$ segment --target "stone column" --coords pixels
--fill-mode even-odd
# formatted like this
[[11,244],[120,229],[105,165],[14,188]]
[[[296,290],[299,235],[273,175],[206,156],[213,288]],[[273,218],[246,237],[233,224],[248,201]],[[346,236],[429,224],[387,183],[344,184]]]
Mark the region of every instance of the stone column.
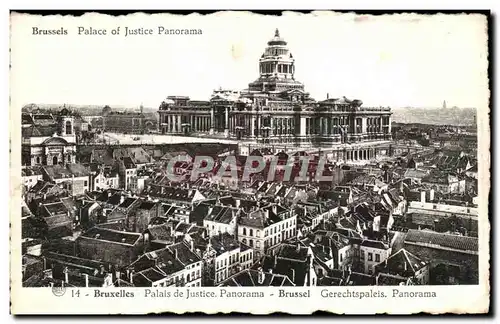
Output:
[[212,107],[211,107],[210,124],[210,128],[209,132],[210,134],[214,134],[215,130],[214,127],[215,129],[215,120],[214,109],[216,108]]
[[299,131],[299,135],[301,136],[305,136],[306,134],[306,117],[302,116],[300,118],[300,123],[299,127],[300,127]]
[[225,137],[229,137],[229,107],[225,107],[225,120],[224,131],[224,135]]
[[262,135],[261,132],[261,116],[259,115],[257,115],[257,137],[260,137]]
[[367,131],[367,117],[362,117],[361,131],[364,135]]
[[247,116],[248,119],[249,117],[250,123],[250,135],[251,137],[255,136],[255,121],[256,119],[254,115],[250,115],[250,117]]

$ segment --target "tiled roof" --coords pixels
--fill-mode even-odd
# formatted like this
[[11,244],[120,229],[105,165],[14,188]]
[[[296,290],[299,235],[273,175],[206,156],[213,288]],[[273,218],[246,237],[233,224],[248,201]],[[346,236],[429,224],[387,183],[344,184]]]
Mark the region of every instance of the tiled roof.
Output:
[[167,224],[160,224],[162,225],[157,225],[149,227],[148,230],[151,235],[153,240],[161,240],[174,241],[174,237],[172,236],[171,235],[171,227]]
[[37,166],[32,166],[24,168],[20,171],[22,172],[22,176],[31,176],[42,175],[43,173],[41,167]]
[[413,230],[409,230],[406,236],[405,240],[405,244],[427,245],[438,248],[440,247],[445,248],[450,248],[455,250],[468,251],[478,253],[478,239],[474,237],[469,237],[465,236],[455,235],[425,231]]
[[397,275],[393,275],[384,273],[379,273],[377,277],[377,285],[382,286],[398,286],[402,283],[406,284],[407,280],[408,279]]
[[404,249],[400,249],[398,252],[390,256],[387,260],[376,265],[376,271],[400,276],[406,278],[412,277],[417,272],[428,264],[413,254]]
[[184,242],[180,242],[169,246],[167,248],[171,253],[176,255],[177,258],[184,266],[199,262],[201,259],[192,251],[188,248]]
[[219,284],[219,286],[230,286],[259,287],[272,286],[276,287],[287,286],[294,286],[294,285],[287,276],[265,272],[260,272],[257,270],[250,269],[246,269],[236,274]]
[[81,237],[110,241],[111,242],[126,244],[131,245],[135,244],[138,240],[142,234],[137,233],[125,232],[107,229],[95,227],[90,229],[86,232],[81,235]]
[[217,255],[220,255],[226,252],[231,251],[232,251],[239,248],[240,247],[240,243],[231,235],[227,233],[221,233],[220,235],[212,236],[210,239],[210,243],[212,247],[216,252]]
[[350,273],[346,281],[346,285],[349,286],[371,286],[375,285],[375,278],[372,276],[366,274],[354,272],[353,272],[351,273]]

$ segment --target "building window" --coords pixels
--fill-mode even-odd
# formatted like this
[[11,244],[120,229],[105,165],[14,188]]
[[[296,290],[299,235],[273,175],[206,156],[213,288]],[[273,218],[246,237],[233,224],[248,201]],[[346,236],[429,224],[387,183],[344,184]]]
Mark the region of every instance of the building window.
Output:
[[39,164],[40,164],[40,157],[36,157],[36,163]]
[[71,135],[72,133],[72,128],[71,121],[66,121],[65,128],[66,126],[66,135]]
[[344,261],[343,260],[343,255],[341,252],[340,257],[340,262]]
[[251,247],[255,246],[253,244],[253,240],[250,239],[249,242],[250,247]]
[[250,229],[249,232],[249,236],[253,236],[253,229]]
[[372,253],[368,253],[368,261],[373,261],[373,257]]
[[380,262],[380,255],[379,254],[375,254],[375,260],[376,262]]
[[243,235],[247,235],[246,232],[246,228],[243,228]]
[[88,186],[88,183],[85,179],[84,184],[84,186]]

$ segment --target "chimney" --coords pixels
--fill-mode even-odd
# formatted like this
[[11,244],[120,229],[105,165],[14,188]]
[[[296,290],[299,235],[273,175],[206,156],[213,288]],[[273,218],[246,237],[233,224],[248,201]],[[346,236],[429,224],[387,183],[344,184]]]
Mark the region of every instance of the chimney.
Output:
[[326,99],[329,99],[329,93],[326,94]]
[[133,280],[134,272],[136,271],[132,270],[130,273],[130,275],[129,280],[131,284],[133,284]]
[[430,201],[434,201],[434,196],[435,192],[434,189],[431,189],[430,192],[430,198],[429,196]]
[[421,193],[421,203],[425,203],[426,199],[426,193],[427,192],[423,191]]
[[124,202],[125,198],[125,196],[123,195],[121,195],[120,200],[120,204],[122,204]]
[[265,279],[265,275],[261,266],[258,270],[258,282],[259,284],[263,284]]
[[88,274],[84,274],[85,278],[85,287],[89,287],[89,276]]
[[116,280],[120,279],[121,275],[121,272],[120,271],[116,271],[115,274]]
[[297,254],[300,250],[300,245],[301,244],[297,243],[296,248],[296,249]]
[[67,267],[65,267],[63,273],[64,271],[65,283],[68,284],[69,282],[69,271]]

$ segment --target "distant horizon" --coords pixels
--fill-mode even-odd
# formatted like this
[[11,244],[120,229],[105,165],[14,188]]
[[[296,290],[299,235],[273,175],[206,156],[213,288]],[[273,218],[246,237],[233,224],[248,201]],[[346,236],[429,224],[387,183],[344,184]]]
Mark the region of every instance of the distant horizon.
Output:
[[[128,105],[96,104],[84,104],[64,103],[60,104],[54,103],[28,103],[21,108],[24,109],[29,105],[44,106],[57,106],[62,109],[65,105],[71,108],[85,109],[85,107],[89,107],[96,108],[108,106],[112,109],[114,108],[121,109],[135,109],[140,110],[141,103],[136,106]],[[397,106],[393,107],[389,106],[385,106],[393,109],[439,109],[443,110],[462,109],[472,109],[477,110],[477,107],[466,107],[452,106],[444,108],[445,107],[421,106]],[[143,109],[155,109],[157,110],[161,103],[160,101],[157,107],[143,105]],[[195,99],[190,98],[190,100],[197,101],[207,101],[209,100]],[[366,106],[365,104],[361,107]]]
[[[87,102],[92,105],[116,103],[115,107],[138,107],[142,102],[145,107],[156,107],[169,95],[186,95],[194,99],[207,100],[215,89],[220,87],[235,90],[242,90],[259,77],[259,59],[277,28],[291,51],[296,69],[295,80],[301,82],[311,97],[319,101],[327,97],[359,99],[368,107],[440,107],[445,99],[448,106],[481,107],[488,104],[487,21],[482,15],[397,15],[375,16],[350,13],[319,12],[310,14],[286,13],[281,16],[266,16],[241,12],[223,12],[209,15],[134,15],[115,17],[96,15],[99,26],[94,27],[111,29],[117,26],[140,26],[146,28],[168,25],[203,29],[203,34],[187,36],[150,35],[146,36],[78,36],[76,30],[86,22],[85,17],[63,16],[56,27],[50,18],[33,15],[15,15],[11,17],[11,52],[12,100],[22,105],[39,102]],[[31,37],[31,26],[47,29],[59,28],[62,23],[69,35],[45,37]]]
[[[461,126],[468,126],[475,125],[474,117],[477,117],[477,108],[463,107],[451,107],[447,108],[439,107],[391,107],[392,115],[392,121],[397,123],[408,124],[440,125]],[[82,115],[87,116],[100,115],[100,111],[106,105],[82,105],[66,104],[66,106],[80,112],[90,112]],[[109,105],[114,111],[123,112],[137,112],[140,107],[115,106]],[[41,109],[46,109],[54,111],[61,109],[64,105],[52,104],[39,104]],[[144,113],[154,115],[157,120],[158,116],[156,112],[158,108],[144,106]],[[45,105],[48,107],[43,107]]]

